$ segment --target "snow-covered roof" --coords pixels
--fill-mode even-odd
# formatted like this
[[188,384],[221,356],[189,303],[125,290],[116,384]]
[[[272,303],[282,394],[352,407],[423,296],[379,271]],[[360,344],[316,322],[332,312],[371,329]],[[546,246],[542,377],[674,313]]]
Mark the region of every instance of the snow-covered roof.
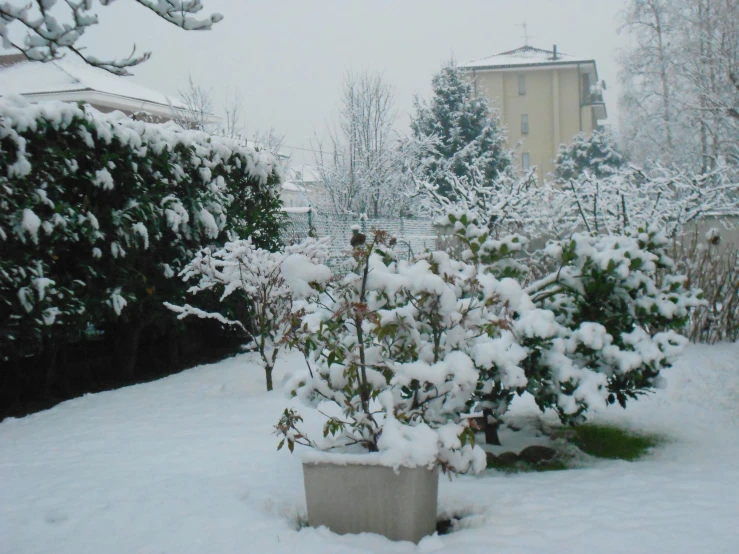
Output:
[[86,101],[92,104],[100,104],[115,109],[127,109],[134,111],[141,109],[151,111],[152,106],[163,112],[169,113],[170,107],[185,108],[185,104],[177,98],[169,96],[131,81],[129,77],[115,76],[101,69],[80,62],[64,59],[46,63],[24,60],[17,61],[17,56],[0,56],[0,96],[13,93],[22,95],[32,101],[37,100],[58,99],[72,101]]
[[595,64],[594,59],[574,56],[557,51],[551,50],[541,49],[530,46],[523,47],[463,63],[459,67],[465,69],[493,69],[513,67],[548,66],[554,65]]

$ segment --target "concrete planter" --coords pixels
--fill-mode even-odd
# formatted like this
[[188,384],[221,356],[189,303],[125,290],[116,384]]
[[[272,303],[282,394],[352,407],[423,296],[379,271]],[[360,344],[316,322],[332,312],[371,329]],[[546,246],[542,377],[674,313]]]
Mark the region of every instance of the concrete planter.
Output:
[[434,533],[436,528],[438,485],[438,468],[431,470],[424,468],[402,468],[396,473],[392,468],[376,465],[342,464],[305,461],[303,467],[309,526],[315,527],[323,525],[339,534],[370,532],[380,534],[392,540],[419,542],[423,537]]

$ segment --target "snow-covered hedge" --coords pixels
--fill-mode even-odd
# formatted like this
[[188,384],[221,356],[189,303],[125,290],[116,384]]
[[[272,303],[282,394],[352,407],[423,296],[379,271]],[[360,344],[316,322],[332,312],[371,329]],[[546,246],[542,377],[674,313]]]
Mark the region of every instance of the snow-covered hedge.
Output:
[[251,237],[257,246],[276,247],[279,172],[272,156],[230,141],[179,128],[131,120],[120,113],[102,114],[89,107],[54,102],[31,105],[19,97],[0,98],[0,359],[36,351],[41,341],[73,337],[90,322],[97,324],[119,318],[141,324],[168,312],[161,301],[179,301],[186,286],[175,276],[202,246],[225,241],[228,232]]

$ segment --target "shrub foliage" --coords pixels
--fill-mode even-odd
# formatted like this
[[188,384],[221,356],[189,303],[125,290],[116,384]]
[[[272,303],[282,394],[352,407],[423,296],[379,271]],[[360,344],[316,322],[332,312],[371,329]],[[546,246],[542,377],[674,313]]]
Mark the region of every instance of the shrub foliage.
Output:
[[255,244],[269,248],[277,247],[279,172],[271,155],[193,131],[185,131],[171,124],[160,125],[128,119],[120,113],[102,114],[89,107],[58,103],[31,105],[17,97],[0,99],[0,360],[16,359],[77,338],[91,324],[99,328],[113,323],[131,329],[134,336],[148,323],[173,317],[162,301],[180,301],[187,286],[176,276],[199,249],[208,244],[223,244],[229,233],[251,236]]

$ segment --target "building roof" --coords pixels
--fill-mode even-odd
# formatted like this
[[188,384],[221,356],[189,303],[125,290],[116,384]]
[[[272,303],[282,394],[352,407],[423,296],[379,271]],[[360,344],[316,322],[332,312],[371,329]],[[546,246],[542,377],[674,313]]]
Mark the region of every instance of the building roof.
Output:
[[72,101],[82,100],[94,104],[110,105],[111,108],[137,110],[155,110],[169,113],[171,107],[185,109],[185,105],[180,99],[166,95],[133,82],[130,78],[113,75],[102,69],[90,66],[83,63],[64,59],[44,63],[26,60],[15,56],[0,56],[0,95],[16,93],[24,96],[31,100],[61,99]]
[[556,46],[551,50],[540,49],[528,45],[519,48],[463,63],[458,66],[463,69],[493,69],[513,67],[527,67],[560,65],[595,64],[594,59],[583,58],[559,52],[555,52]]

